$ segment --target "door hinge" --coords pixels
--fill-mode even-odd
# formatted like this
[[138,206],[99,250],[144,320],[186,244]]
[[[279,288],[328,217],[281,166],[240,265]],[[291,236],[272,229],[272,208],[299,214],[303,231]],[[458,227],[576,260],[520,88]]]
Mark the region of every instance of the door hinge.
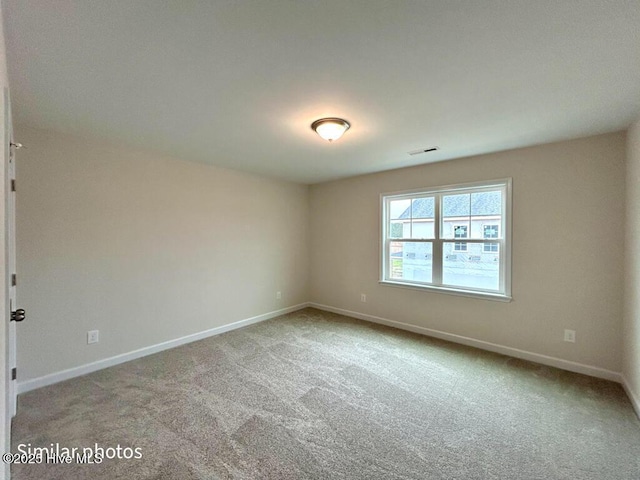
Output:
[[16,380],[17,378],[17,368],[12,368],[11,373],[11,378],[12,380]]
[[17,180],[13,179],[11,181],[11,191],[14,192],[16,191],[16,181]]
[[11,284],[12,286],[16,286],[17,284],[17,274],[13,273],[11,277]]

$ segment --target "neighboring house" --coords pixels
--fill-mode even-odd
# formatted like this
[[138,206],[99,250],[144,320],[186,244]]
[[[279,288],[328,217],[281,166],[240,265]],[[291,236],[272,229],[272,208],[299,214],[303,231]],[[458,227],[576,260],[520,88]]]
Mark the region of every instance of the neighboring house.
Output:
[[[470,243],[464,239],[501,239],[502,209],[500,192],[492,192],[443,196],[442,215],[443,221],[441,238],[452,240],[443,244],[443,280],[452,285],[474,285],[481,288],[498,289],[499,242]],[[409,239],[429,239],[434,237],[434,197],[426,197],[412,200],[399,200],[395,210],[404,206],[401,202],[405,202],[406,206],[397,217],[391,219],[391,237]],[[397,242],[392,244],[391,252],[392,278],[400,278],[425,282],[431,282],[432,258],[432,244],[428,242]]]

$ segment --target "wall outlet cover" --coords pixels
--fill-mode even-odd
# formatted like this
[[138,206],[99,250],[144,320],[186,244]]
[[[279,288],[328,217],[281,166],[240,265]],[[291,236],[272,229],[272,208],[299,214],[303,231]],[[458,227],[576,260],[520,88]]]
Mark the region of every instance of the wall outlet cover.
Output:
[[576,332],[573,330],[565,329],[564,332],[564,341],[566,342],[575,343]]
[[93,330],[87,332],[87,344],[91,344],[98,343],[99,341],[99,330]]

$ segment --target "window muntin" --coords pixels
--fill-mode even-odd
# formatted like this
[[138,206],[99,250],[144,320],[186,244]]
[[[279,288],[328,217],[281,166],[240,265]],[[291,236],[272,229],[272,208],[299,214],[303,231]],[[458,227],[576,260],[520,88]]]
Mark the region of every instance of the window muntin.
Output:
[[510,240],[505,233],[509,232],[510,210],[510,179],[492,182],[437,188],[419,192],[406,192],[382,196],[383,222],[383,258],[380,281],[415,287],[433,288],[461,294],[480,294],[485,297],[510,298]]

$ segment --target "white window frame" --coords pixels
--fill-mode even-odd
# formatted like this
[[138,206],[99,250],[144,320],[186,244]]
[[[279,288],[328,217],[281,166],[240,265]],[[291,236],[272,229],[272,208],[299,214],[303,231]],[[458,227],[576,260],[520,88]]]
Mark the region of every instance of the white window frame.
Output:
[[[435,292],[508,302],[512,300],[511,293],[511,255],[512,195],[512,178],[487,181],[432,187],[398,192],[384,193],[380,195],[381,241],[380,284],[388,286],[426,290]],[[465,238],[465,242],[483,244],[489,242],[499,244],[499,290],[490,290],[444,285],[442,281],[443,255],[443,244],[461,240],[456,238],[444,238],[440,236],[444,223],[441,210],[441,200],[444,195],[473,193],[483,191],[501,190],[503,198],[499,230],[503,233],[499,239],[479,239]],[[390,238],[388,234],[389,221],[388,217],[389,203],[394,200],[409,199],[434,195],[435,199],[434,239]],[[391,268],[389,256],[390,244],[395,241],[425,242],[432,244],[432,283],[413,280],[394,279],[390,277]]]

